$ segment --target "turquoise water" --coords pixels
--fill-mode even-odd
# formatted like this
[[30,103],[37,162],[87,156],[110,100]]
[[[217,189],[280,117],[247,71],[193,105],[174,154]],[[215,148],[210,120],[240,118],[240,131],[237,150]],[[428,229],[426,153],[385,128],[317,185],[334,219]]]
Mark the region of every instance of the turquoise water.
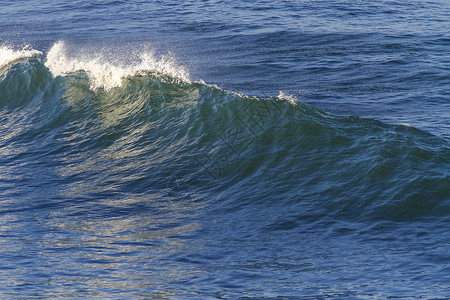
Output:
[[221,299],[234,298],[329,299],[445,299],[450,297],[450,233],[450,176],[449,39],[450,5],[444,1],[375,2],[321,1],[212,1],[158,2],[130,1],[52,2],[20,1],[0,4],[0,267],[0,297],[5,298],[118,298]]

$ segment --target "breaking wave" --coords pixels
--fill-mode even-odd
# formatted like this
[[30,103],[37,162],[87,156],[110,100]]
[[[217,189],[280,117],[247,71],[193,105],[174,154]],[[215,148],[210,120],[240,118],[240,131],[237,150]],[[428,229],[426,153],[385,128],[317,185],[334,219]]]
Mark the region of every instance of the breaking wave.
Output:
[[363,220],[387,219],[400,221],[437,216],[448,219],[450,215],[450,153],[448,141],[410,126],[385,124],[376,120],[332,115],[307,105],[284,93],[272,98],[247,97],[200,82],[191,82],[187,71],[169,58],[157,57],[149,52],[139,53],[128,62],[108,60],[105,53],[71,55],[64,42],[58,42],[48,52],[44,60],[42,53],[36,50],[3,48],[0,79],[0,117],[2,121],[0,148],[9,164],[19,164],[24,157],[40,156],[54,163],[55,173],[46,180],[66,182],[65,192],[79,198],[93,197],[92,191],[114,193],[155,193],[165,197],[170,194],[174,197],[195,197],[195,201],[218,201],[230,209],[265,203],[272,209],[296,211],[289,222],[297,222],[302,219],[319,220],[325,218]]

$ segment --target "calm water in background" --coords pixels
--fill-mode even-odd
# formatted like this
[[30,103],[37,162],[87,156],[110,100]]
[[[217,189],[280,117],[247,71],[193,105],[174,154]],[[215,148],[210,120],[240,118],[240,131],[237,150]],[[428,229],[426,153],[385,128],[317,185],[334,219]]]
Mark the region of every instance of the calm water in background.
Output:
[[86,1],[0,1],[0,295],[5,298],[93,297],[116,298],[237,298],[241,297],[370,298],[450,298],[450,147],[450,2],[442,0],[430,1]]

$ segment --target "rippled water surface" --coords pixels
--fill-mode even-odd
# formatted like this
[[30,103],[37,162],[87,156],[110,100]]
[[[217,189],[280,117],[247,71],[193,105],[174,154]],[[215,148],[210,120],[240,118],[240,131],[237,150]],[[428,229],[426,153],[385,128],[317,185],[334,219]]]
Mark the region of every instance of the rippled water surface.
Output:
[[0,298],[118,298],[221,299],[234,298],[375,299],[446,299],[450,297],[450,92],[450,4],[446,1],[94,1],[0,1]]

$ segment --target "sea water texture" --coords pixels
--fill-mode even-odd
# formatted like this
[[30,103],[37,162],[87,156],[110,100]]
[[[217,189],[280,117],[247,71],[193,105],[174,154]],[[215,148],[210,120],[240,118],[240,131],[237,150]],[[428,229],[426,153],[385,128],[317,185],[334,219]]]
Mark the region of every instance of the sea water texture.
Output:
[[406,1],[289,1],[44,1],[0,1],[0,299],[80,298],[139,299],[448,299],[450,295],[450,3],[444,0]]

